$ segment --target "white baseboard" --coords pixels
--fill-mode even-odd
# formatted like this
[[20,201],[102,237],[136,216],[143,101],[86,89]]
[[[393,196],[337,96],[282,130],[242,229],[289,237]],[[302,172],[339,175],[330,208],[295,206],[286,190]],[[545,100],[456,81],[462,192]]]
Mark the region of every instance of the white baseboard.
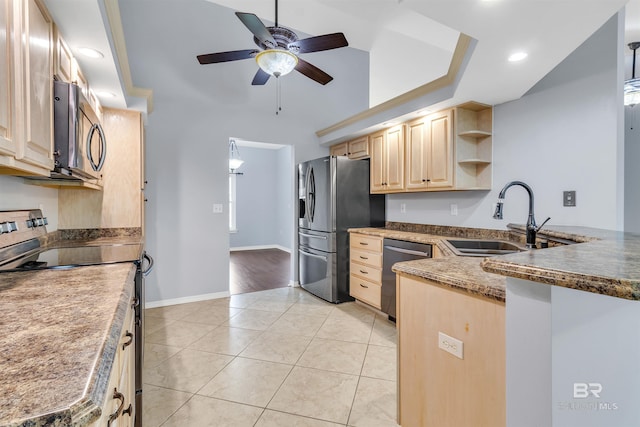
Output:
[[300,285],[298,281],[293,281],[293,280],[289,282],[288,286],[291,287],[295,287],[293,288],[300,287]]
[[280,245],[258,245],[254,246],[249,246],[237,247],[229,248],[230,252],[239,251],[257,250],[272,249],[278,249],[286,252],[291,253],[291,249],[285,247]]
[[193,296],[170,299],[149,302],[145,302],[145,309],[161,307],[180,304],[209,300],[223,298],[231,296],[228,290],[227,291],[214,293],[197,295]]

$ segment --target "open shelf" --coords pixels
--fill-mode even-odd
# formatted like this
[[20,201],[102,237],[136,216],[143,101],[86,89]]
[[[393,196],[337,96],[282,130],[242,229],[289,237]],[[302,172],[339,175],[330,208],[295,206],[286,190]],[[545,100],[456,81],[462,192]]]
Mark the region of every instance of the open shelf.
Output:
[[477,138],[483,138],[487,137],[492,136],[492,133],[490,132],[479,130],[468,130],[470,131],[466,131],[458,133],[459,136]]
[[458,161],[459,164],[478,165],[487,165],[491,164],[491,161],[489,160],[474,158],[470,158],[472,159],[463,159]]

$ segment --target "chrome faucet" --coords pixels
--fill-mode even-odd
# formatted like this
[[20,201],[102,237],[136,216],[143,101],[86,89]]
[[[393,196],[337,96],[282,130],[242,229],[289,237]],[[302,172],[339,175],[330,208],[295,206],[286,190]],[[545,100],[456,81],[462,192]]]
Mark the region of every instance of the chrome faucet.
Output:
[[539,226],[536,225],[534,214],[534,197],[532,189],[526,183],[519,181],[513,181],[506,184],[500,192],[498,198],[498,200],[493,218],[496,219],[503,219],[503,204],[506,192],[511,186],[517,185],[523,187],[528,192],[529,198],[529,208],[528,217],[526,225],[526,247],[530,249],[536,248],[536,233],[550,220],[550,216]]

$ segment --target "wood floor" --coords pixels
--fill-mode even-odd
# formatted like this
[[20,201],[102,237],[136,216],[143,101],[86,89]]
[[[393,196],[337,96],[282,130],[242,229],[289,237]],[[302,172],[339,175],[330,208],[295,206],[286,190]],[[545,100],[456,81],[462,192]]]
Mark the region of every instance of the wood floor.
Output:
[[232,295],[279,288],[288,286],[290,279],[290,253],[277,249],[263,249],[260,250],[234,251],[230,252],[230,294]]

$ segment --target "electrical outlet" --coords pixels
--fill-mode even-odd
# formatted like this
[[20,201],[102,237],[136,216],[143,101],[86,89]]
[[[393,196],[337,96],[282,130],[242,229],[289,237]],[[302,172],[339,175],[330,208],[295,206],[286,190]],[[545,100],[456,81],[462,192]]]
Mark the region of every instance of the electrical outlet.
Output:
[[221,204],[213,204],[213,213],[223,213],[223,205]]
[[400,206],[400,212],[402,213],[406,213],[406,203],[401,203]]
[[438,347],[443,350],[463,360],[463,342],[459,340],[449,336],[439,331],[438,336]]
[[576,191],[563,191],[563,206],[568,207],[575,207],[576,205]]
[[450,212],[452,216],[457,216],[458,214],[458,208],[457,204],[451,204],[450,207]]

